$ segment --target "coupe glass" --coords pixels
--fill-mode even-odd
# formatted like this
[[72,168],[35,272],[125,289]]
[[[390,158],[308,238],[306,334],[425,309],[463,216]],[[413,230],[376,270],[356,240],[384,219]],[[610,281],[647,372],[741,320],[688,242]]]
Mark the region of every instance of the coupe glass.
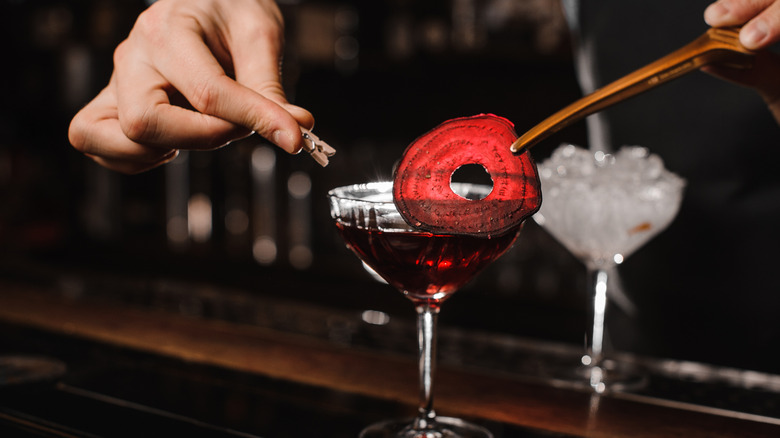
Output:
[[597,393],[610,389],[627,389],[642,383],[642,378],[625,367],[618,367],[616,362],[605,359],[604,349],[608,272],[669,225],[678,213],[685,181],[665,168],[661,159],[644,148],[635,146],[623,147],[614,155],[590,151],[571,145],[563,145],[554,151],[551,157],[538,167],[545,201],[533,219],[559,241],[586,266],[592,284],[593,316],[592,326],[589,330],[582,362],[573,375],[564,378],[568,383],[590,385]]
[[[419,346],[419,369],[420,399],[417,418],[385,421],[370,426],[360,433],[362,438],[389,437],[420,438],[459,437],[492,437],[489,431],[460,419],[437,416],[433,408],[433,376],[435,368],[436,324],[441,304],[452,294],[513,245],[521,227],[502,235],[486,238],[458,235],[441,235],[417,230],[406,223],[393,203],[392,182],[378,182],[337,188],[329,191],[331,214],[345,243],[368,267],[411,300],[417,312],[417,323]],[[491,186],[452,183],[452,190],[467,199],[482,199],[490,193]]]

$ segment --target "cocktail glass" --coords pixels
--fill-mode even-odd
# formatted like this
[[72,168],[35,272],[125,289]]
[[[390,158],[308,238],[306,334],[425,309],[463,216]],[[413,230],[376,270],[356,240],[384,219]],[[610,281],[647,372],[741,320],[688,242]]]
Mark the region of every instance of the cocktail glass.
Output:
[[623,147],[614,155],[601,152],[591,152],[573,145],[561,145],[546,161],[538,166],[545,200],[534,219],[585,265],[592,283],[593,320],[586,339],[586,351],[581,360],[581,364],[570,377],[557,374],[553,378],[577,385],[586,384],[598,393],[610,389],[627,389],[643,384],[642,376],[625,367],[618,367],[616,362],[605,358],[604,349],[608,272],[669,225],[678,213],[685,184],[683,179],[665,169],[661,158],[640,146]]
[[[440,235],[418,230],[407,224],[393,203],[392,182],[378,182],[336,188],[329,192],[331,214],[341,235],[350,249],[377,274],[411,300],[417,312],[417,323],[419,346],[419,369],[420,399],[416,418],[384,421],[370,426],[360,433],[362,438],[385,437],[423,438],[492,437],[491,433],[485,429],[457,418],[437,416],[433,408],[433,376],[435,368],[436,324],[441,304],[451,295],[512,246],[520,230],[520,226],[509,232],[489,238],[461,235]],[[468,199],[482,199],[490,193],[491,186],[452,183],[452,191]]]

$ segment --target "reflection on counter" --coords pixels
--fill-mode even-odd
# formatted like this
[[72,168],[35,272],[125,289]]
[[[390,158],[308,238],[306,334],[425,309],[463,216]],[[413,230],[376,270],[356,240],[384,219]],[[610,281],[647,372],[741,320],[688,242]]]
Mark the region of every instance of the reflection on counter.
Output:
[[[174,280],[145,281],[130,277],[70,276],[64,273],[35,270],[16,264],[14,276],[6,273],[5,277],[27,277],[18,287],[14,282],[0,282],[1,287],[16,296],[33,282],[27,276],[37,277],[39,285],[30,289],[30,294],[47,294],[53,301],[63,299],[75,306],[80,303],[150,312],[175,318],[184,317],[192,321],[225,323],[238,332],[257,329],[271,337],[306,343],[316,341],[335,349],[345,349],[374,355],[372,361],[384,362],[381,358],[404,357],[411,377],[416,354],[414,322],[408,311],[396,316],[380,310],[345,309],[328,304],[302,303],[293,299],[258,295],[248,290]],[[656,358],[621,352],[610,358],[644,376],[643,385],[610,392],[606,397],[679,410],[780,425],[780,375],[687,361]],[[581,346],[449,325],[441,328],[438,337],[438,359],[441,367],[535,385],[541,385],[589,394],[583,386],[560,380],[556,376],[561,369],[574,369],[582,354]],[[72,341],[61,341],[52,353],[79,364],[68,344],[79,344],[92,337],[82,332],[77,336],[70,334]],[[18,352],[48,344],[39,340],[30,345],[17,339],[7,344]],[[0,345],[14,339],[19,328],[13,328],[0,337]],[[165,363],[166,359],[155,356],[149,363]],[[67,330],[47,336],[68,337]],[[0,311],[0,321],[7,319],[6,312]],[[61,323],[51,320],[52,328]],[[190,362],[200,362],[193,356]]]

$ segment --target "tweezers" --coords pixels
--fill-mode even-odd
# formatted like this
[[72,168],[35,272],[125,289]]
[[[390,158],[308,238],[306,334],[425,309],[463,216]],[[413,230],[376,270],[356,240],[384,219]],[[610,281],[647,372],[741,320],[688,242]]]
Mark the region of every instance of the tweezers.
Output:
[[518,154],[560,130],[585,117],[705,66],[712,64],[719,64],[737,68],[748,68],[752,66],[755,53],[743,47],[739,41],[739,27],[730,28],[711,28],[704,34],[685,46],[611,83],[572,103],[550,116],[518,138],[510,147],[513,153]]

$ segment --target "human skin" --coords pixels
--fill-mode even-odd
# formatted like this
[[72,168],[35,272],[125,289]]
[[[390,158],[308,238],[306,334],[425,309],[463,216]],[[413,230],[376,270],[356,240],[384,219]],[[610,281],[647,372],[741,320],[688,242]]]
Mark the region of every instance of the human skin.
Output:
[[740,33],[740,41],[746,48],[758,51],[753,67],[749,69],[734,69],[723,67],[708,66],[705,71],[718,77],[755,89],[763,99],[776,120],[780,123],[780,55],[764,50],[780,40],[780,0],[720,0],[705,8],[704,19],[709,25],[715,27],[742,26]]
[[306,109],[288,103],[281,84],[281,56],[283,49],[283,17],[273,0],[158,0],[140,15],[129,35],[115,50],[114,69],[108,85],[74,117],[69,128],[69,140],[75,148],[107,168],[130,174],[142,172],[170,161],[182,150],[211,150],[256,132],[289,153],[297,153],[303,145],[300,128],[312,129],[314,118]]

